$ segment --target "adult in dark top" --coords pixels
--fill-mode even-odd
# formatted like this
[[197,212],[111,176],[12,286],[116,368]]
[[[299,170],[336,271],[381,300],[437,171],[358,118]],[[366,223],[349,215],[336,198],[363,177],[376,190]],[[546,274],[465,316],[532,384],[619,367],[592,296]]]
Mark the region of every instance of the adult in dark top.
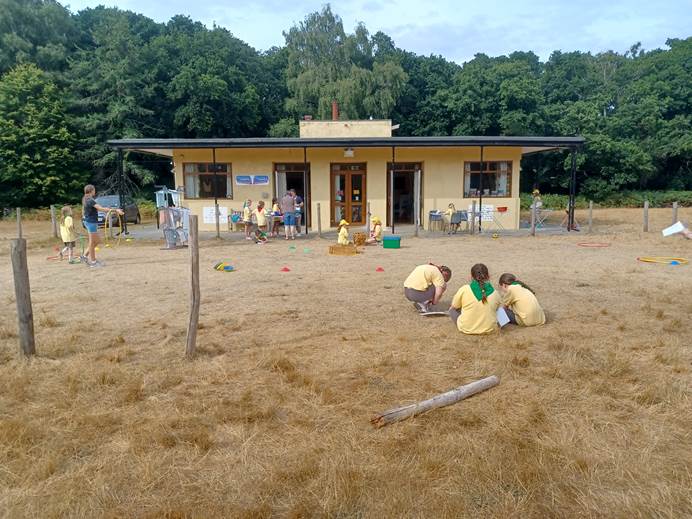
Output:
[[89,234],[89,239],[87,257],[84,258],[88,266],[93,267],[100,267],[104,265],[96,260],[95,249],[99,242],[98,227],[98,211],[106,213],[112,209],[119,215],[125,214],[121,209],[100,206],[95,200],[96,192],[94,185],[86,185],[84,188],[84,196],[82,200],[83,210],[83,223]]

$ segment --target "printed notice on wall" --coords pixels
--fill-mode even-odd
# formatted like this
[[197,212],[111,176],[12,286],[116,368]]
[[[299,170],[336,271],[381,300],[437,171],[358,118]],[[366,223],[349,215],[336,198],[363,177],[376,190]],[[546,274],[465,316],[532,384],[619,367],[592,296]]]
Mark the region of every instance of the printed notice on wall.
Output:
[[[483,204],[480,211],[480,215],[481,221],[491,222],[493,219],[494,205]],[[471,215],[472,205],[469,205],[468,212],[469,216]],[[479,210],[478,206],[476,206],[477,213]],[[477,220],[479,217],[479,213],[476,216]]]
[[[203,207],[203,224],[216,224],[215,207],[211,206],[212,207]],[[219,222],[226,222],[228,218],[228,207],[219,206]]]

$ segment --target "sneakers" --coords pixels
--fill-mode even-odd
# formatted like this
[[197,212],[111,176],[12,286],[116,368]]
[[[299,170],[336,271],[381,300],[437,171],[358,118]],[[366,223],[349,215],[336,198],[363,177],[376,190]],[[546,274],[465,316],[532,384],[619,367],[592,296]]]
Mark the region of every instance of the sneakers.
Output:
[[97,260],[93,262],[87,262],[87,265],[91,268],[100,268],[105,266],[103,263],[98,260]]
[[249,236],[246,236],[245,239],[247,240],[251,240],[253,239]]
[[414,305],[419,312],[422,313],[427,313],[429,310],[429,305],[426,303],[421,303],[415,302]]

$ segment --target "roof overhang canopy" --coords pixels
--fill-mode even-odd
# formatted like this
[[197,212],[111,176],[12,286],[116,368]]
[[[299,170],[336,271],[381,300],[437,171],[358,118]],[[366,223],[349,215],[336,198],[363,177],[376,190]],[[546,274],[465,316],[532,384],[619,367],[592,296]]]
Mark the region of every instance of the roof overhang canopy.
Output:
[[198,139],[127,139],[109,140],[108,144],[113,148],[172,157],[175,149],[213,148],[218,149],[236,148],[240,149],[265,148],[384,148],[467,147],[520,147],[523,154],[527,154],[562,149],[577,149],[584,144],[584,137],[567,137],[455,136],[445,137],[396,137],[374,138],[220,138]]

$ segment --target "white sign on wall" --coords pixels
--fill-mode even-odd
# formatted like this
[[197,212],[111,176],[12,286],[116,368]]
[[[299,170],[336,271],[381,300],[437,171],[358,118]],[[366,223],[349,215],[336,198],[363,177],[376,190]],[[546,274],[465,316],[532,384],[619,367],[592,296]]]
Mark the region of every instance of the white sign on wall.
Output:
[[[494,205],[487,204],[483,204],[481,210],[477,205],[476,208],[477,214],[476,218],[479,218],[480,214],[481,221],[492,222],[493,220]],[[472,205],[469,205],[468,210],[469,215],[471,215],[472,209]]]
[[[215,207],[213,206],[209,207],[203,207],[203,224],[216,224]],[[219,221],[223,223],[228,220],[228,208],[223,206],[219,206]]]

